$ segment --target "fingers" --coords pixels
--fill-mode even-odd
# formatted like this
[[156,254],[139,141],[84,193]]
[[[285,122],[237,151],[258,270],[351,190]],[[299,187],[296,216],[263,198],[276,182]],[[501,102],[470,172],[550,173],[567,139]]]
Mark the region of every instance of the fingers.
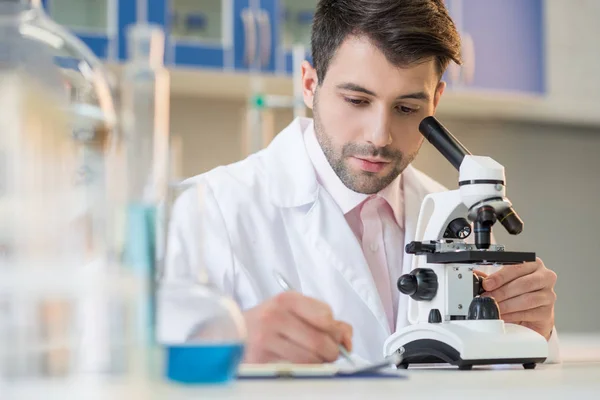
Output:
[[333,362],[338,358],[339,354],[338,344],[342,340],[337,340],[328,332],[319,330],[312,326],[302,319],[293,314],[283,314],[276,328],[281,336],[289,341],[294,343],[306,353],[310,353],[312,358],[317,359],[317,362]]
[[303,347],[285,337],[277,335],[270,340],[270,352],[271,356],[269,360],[270,362],[277,361],[291,361],[295,363],[306,364],[324,363],[323,359],[313,352],[308,351]]
[[244,313],[245,318],[248,329],[248,341],[246,362],[268,362],[272,360],[283,360],[302,363],[311,363],[334,362],[339,356],[339,343],[343,344],[348,350],[352,350],[352,327],[345,323],[333,320],[332,312],[329,306],[315,299],[309,298],[294,292],[285,292]]
[[524,310],[501,315],[504,322],[511,323],[531,322],[535,322],[542,321],[548,319],[548,316],[552,314],[552,306],[543,306],[532,309]]
[[275,300],[279,306],[289,311],[319,330],[327,332],[332,332],[335,326],[332,311],[330,307],[324,303],[312,298],[304,296],[297,292],[285,292],[275,297]]
[[504,320],[504,315],[521,311],[529,310],[545,306],[553,306],[556,299],[556,294],[550,290],[543,290],[524,294],[523,294],[498,303],[500,312]]
[[484,289],[488,292],[492,291],[518,278],[532,273],[542,266],[537,262],[530,262],[514,265],[508,265],[484,279],[483,284]]
[[344,343],[347,350],[351,351],[352,347],[352,337],[353,331],[351,326],[343,322],[334,320],[331,308],[326,304],[312,298],[307,297],[295,292],[287,292],[278,296],[278,303],[315,328],[321,331],[328,333],[333,337],[336,344]]
[[352,351],[352,344],[353,330],[352,326],[344,322],[340,321],[336,321],[335,325],[336,333],[335,332],[336,343],[341,343],[344,347],[344,348],[350,352]]
[[548,286],[548,280],[544,274],[539,274],[533,273],[514,280],[490,292],[485,293],[484,296],[492,297],[499,303],[511,298],[518,296],[525,293],[538,291]]
[[481,271],[477,270],[473,271],[475,275],[476,275],[483,278],[487,278],[488,276],[487,274]]

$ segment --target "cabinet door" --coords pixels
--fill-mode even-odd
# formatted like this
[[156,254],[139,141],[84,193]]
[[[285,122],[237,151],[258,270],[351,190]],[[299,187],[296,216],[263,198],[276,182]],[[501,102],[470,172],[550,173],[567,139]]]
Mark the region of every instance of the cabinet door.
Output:
[[235,60],[235,69],[242,71],[249,71],[267,73],[275,71],[276,61],[276,49],[278,37],[278,20],[274,16],[278,7],[278,0],[234,0],[233,12]]
[[299,45],[303,46],[305,51],[304,58],[311,61],[311,34],[312,22],[317,4],[319,0],[306,0],[302,1],[286,0],[278,0],[279,6],[278,12],[279,42],[277,47],[278,49],[279,62],[277,70],[285,72],[287,74],[292,74],[294,66],[293,53],[294,46]]
[[100,59],[107,60],[114,60],[118,58],[119,37],[118,36],[119,29],[118,24],[118,11],[111,6],[116,5],[117,0],[42,0],[42,4],[50,17],[57,23],[70,30],[86,44]]
[[521,92],[533,94],[541,94],[545,92],[544,48],[543,0],[450,0],[450,6],[452,15],[462,35],[466,72],[457,87],[462,88],[489,91]]
[[127,48],[126,27],[136,21],[137,17],[136,3],[132,1],[106,0],[42,0],[42,4],[48,14],[53,20],[71,31],[87,45],[100,59],[110,61],[125,60],[127,55]]
[[166,63],[171,65],[213,68],[219,69],[232,67],[233,63],[232,22],[232,0],[148,0],[148,21],[164,26],[167,46],[166,55]]

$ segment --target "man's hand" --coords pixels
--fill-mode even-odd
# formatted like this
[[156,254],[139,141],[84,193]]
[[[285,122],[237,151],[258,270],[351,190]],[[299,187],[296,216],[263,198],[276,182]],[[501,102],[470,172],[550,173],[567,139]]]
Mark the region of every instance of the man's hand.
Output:
[[304,296],[297,292],[284,292],[275,297],[244,313],[248,332],[248,343],[244,362],[253,363],[262,363],[282,361],[287,361],[297,363],[315,363],[334,362],[339,356],[338,346],[341,342],[347,350],[351,352],[352,340],[352,327],[344,322],[334,320],[329,306],[315,299]]
[[556,299],[554,288],[557,276],[554,272],[546,268],[539,258],[534,262],[506,266],[485,278],[482,285],[486,291],[482,296],[492,297],[497,301],[502,319],[506,322],[519,324],[534,330],[542,335],[548,340],[551,335],[554,324],[554,306]]

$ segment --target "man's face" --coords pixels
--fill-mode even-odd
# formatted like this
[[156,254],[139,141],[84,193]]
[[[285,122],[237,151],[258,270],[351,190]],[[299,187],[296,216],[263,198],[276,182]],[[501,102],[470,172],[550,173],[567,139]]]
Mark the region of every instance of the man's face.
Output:
[[304,99],[308,107],[312,108],[317,138],[330,164],[338,176],[347,187],[356,192],[368,194],[376,193],[390,184],[414,159],[423,141],[418,127],[422,119],[433,114],[445,86],[439,79],[434,59],[404,68],[400,68],[390,63],[379,49],[366,38],[352,36],[347,38],[339,48],[330,63],[324,80],[318,87],[316,71],[307,63],[303,64]]

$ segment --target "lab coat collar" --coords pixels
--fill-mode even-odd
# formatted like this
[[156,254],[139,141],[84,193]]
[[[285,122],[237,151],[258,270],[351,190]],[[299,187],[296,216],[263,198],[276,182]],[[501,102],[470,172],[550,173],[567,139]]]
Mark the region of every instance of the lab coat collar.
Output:
[[[304,133],[304,137],[307,153],[316,171],[318,182],[332,197],[345,215],[363,203],[370,197],[370,195],[356,192],[347,187],[341,180],[330,165],[317,139],[313,122],[309,125]],[[396,179],[378,193],[379,196],[386,200],[392,209],[396,221],[402,230],[404,227],[404,210],[402,190],[402,173]]]
[[303,133],[312,122],[311,118],[297,118],[274,138],[270,145],[264,151],[266,172],[268,179],[267,185],[269,195],[274,205],[286,208],[299,207],[316,201],[319,187],[314,170],[305,148]]

